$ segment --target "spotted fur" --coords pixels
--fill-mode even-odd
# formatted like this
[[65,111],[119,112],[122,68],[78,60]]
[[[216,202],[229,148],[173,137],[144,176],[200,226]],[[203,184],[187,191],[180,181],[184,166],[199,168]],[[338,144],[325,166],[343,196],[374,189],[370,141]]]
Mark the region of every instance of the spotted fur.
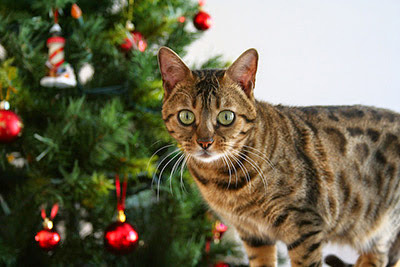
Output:
[[[162,47],[159,53],[159,62],[165,90],[162,114],[167,130],[179,143],[188,157],[187,165],[205,201],[220,217],[235,228],[241,237],[248,254],[250,266],[277,266],[275,241],[281,241],[287,245],[292,266],[322,266],[321,249],[328,242],[347,244],[355,248],[361,254],[355,266],[395,266],[400,256],[400,115],[388,110],[362,106],[324,106],[302,107],[275,106],[255,99],[253,93],[258,57],[256,50],[251,49],[242,54],[227,70],[190,70],[173,51]],[[235,119],[231,125],[225,126],[218,122],[217,115],[224,110],[234,111]],[[178,115],[183,109],[193,112],[196,120],[190,125],[180,124]],[[210,147],[206,149],[199,145],[199,140],[209,140]]]

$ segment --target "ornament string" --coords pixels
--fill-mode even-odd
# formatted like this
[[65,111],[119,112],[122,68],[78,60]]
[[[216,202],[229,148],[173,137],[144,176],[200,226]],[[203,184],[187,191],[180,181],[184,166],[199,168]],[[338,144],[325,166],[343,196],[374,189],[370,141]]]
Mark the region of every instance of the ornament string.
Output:
[[1,83],[0,85],[0,101],[3,100],[8,101],[10,97],[10,91],[11,91],[16,94],[17,92],[17,91],[14,87],[10,86],[6,89],[6,95],[4,99],[3,98],[3,93]]
[[128,20],[131,21],[133,20],[133,10],[134,0],[129,0],[128,6],[129,4],[128,11]]
[[59,206],[57,203],[55,203],[52,208],[50,214],[50,218],[48,218],[46,214],[45,208],[44,206],[41,210],[41,216],[44,221],[43,220],[43,225],[45,229],[49,229],[50,231],[53,227],[53,223],[52,220],[54,219],[57,214]]
[[[56,202],[52,207],[50,215],[50,219],[53,220],[57,214],[59,206]],[[44,206],[41,210],[41,216],[43,219],[44,221],[47,218],[45,209]]]
[[58,20],[59,14],[58,9],[53,9],[53,13],[54,21],[55,24],[58,24]]
[[125,203],[127,184],[127,176],[124,177],[124,180],[122,184],[122,197],[121,194],[121,188],[119,176],[117,173],[115,179],[116,187],[117,205],[117,210],[120,211],[124,211],[125,207]]
[[5,89],[6,93],[5,93],[6,95],[4,99],[3,94],[3,87],[1,83],[0,81],[0,101],[4,101],[2,100],[8,101],[10,97],[10,91],[12,91],[15,95],[17,92],[16,87],[15,89],[12,85],[11,79],[12,81],[12,74],[11,72],[6,75],[1,75],[3,76],[1,77],[5,76],[5,78],[4,78],[8,84],[8,86],[6,90]]

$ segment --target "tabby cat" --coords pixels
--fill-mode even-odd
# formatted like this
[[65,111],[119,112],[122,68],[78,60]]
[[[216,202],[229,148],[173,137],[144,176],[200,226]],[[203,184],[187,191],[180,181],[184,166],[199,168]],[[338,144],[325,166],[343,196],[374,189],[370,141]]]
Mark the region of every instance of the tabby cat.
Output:
[[287,246],[292,266],[307,266],[314,267],[322,265],[322,246],[328,242],[348,244],[356,249],[360,255],[355,266],[395,266],[400,257],[400,115],[388,110],[362,106],[322,106],[300,107],[275,106],[255,99],[253,93],[259,53],[254,49],[247,50],[227,70],[190,70],[180,58],[169,48],[164,47],[159,50],[158,59],[165,92],[163,101],[162,116],[168,131],[177,141],[187,157],[187,166],[206,202],[223,220],[235,227],[244,244],[251,266],[277,266],[276,241],[281,241]]

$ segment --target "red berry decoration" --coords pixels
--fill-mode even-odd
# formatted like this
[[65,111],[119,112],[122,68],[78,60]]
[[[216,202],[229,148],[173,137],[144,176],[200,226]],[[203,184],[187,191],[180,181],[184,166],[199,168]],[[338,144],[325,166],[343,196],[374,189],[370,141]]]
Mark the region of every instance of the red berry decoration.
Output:
[[52,230],[53,226],[53,222],[52,221],[55,217],[58,211],[58,204],[54,204],[51,210],[51,213],[50,218],[46,217],[46,213],[44,208],[42,208],[41,213],[42,218],[44,219],[43,224],[44,229],[40,231],[35,235],[35,239],[37,243],[40,248],[46,251],[49,251],[54,249],[58,246],[61,239],[59,234],[56,231]]
[[117,221],[108,226],[105,231],[104,238],[105,247],[111,252],[117,254],[126,254],[131,252],[136,246],[138,242],[138,235],[134,228],[130,224],[126,222]]
[[12,141],[20,135],[22,130],[23,126],[21,119],[14,112],[7,110],[0,110],[0,142],[4,143],[8,143]]
[[131,50],[133,48],[142,52],[144,52],[145,51],[147,47],[147,43],[143,36],[140,32],[134,31],[129,33],[128,32],[127,36],[124,41],[120,46],[123,50],[127,52]]
[[38,243],[39,247],[46,251],[49,251],[54,249],[58,246],[61,239],[59,234],[56,231],[48,229],[43,229],[36,234],[35,239]]
[[183,23],[186,21],[186,17],[185,16],[181,16],[178,18],[178,22]]
[[205,30],[209,29],[212,25],[213,24],[211,16],[207,13],[203,11],[200,10],[196,15],[194,18],[193,23],[194,21],[194,26],[199,30],[205,31]]

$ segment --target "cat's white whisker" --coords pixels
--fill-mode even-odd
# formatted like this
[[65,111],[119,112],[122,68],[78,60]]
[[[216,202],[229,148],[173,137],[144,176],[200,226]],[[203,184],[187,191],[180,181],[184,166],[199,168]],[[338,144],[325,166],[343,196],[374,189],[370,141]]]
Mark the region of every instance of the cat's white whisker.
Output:
[[236,149],[231,146],[231,150],[238,154],[238,156],[239,156],[250,164],[258,173],[259,174],[262,181],[264,185],[265,190],[266,192],[267,186],[267,181],[264,175],[262,170],[254,160],[247,156],[247,155]]
[[185,155],[185,154],[182,153],[182,154],[175,163],[176,164],[174,164],[169,177],[170,187],[171,194],[173,194],[172,185],[172,177],[175,171],[177,166],[179,166],[179,163],[184,159]]
[[247,169],[240,161],[235,155],[231,154],[231,155],[242,170],[242,171],[245,176],[246,180],[250,186],[250,190],[251,188],[251,181],[250,176]]
[[184,185],[183,178],[183,173],[185,166],[191,157],[191,154],[188,154],[185,158],[182,164],[181,163],[180,178],[181,190],[184,190],[186,193],[187,191]]
[[247,152],[251,153],[257,156],[262,159],[274,170],[275,170],[274,164],[271,161],[266,155],[259,150],[253,147],[245,145],[243,145],[243,147],[252,149],[260,154],[261,155],[256,154],[253,152],[247,150]]
[[157,164],[159,165],[157,165],[152,177],[152,185],[153,183],[156,178],[157,171],[163,162],[170,156],[175,153],[179,151],[179,149],[177,149],[164,156],[164,158]]
[[170,145],[166,145],[160,148],[156,151],[153,153],[148,162],[146,170],[148,170],[150,165],[151,161],[156,154],[160,151],[164,149],[175,145],[171,144],[168,144]]
[[227,188],[229,188],[229,187],[231,183],[231,171],[230,166],[226,158],[226,154],[224,151],[223,156],[222,158],[225,164],[228,168],[229,174],[229,180]]
[[256,170],[260,176],[261,179],[264,185],[265,191],[267,190],[267,182],[262,170],[255,161],[243,153],[239,151],[239,156],[245,160],[251,165],[252,165],[255,170],[256,168]]
[[162,175],[164,171],[169,164],[170,163],[178,156],[179,156],[181,152],[179,152],[179,153],[172,157],[164,166],[161,171],[159,175],[158,184],[158,188],[159,190],[159,186],[162,178]]
[[233,168],[235,172],[236,180],[236,187],[237,185],[238,178],[237,174],[237,171],[235,166],[229,156],[229,153],[228,155],[225,151],[224,154],[226,153],[227,157],[228,162],[229,161]]
[[[155,171],[154,172],[152,179],[152,184],[153,184],[156,177],[157,170],[158,170],[161,165],[168,157],[177,152],[180,152],[180,149],[177,149],[171,152],[161,160],[157,166]],[[162,173],[165,168],[169,163],[170,163],[171,159],[163,168],[160,174],[159,176],[158,174],[157,187],[157,200],[159,197],[159,188],[162,175]],[[179,155],[179,153],[172,158],[172,159]]]
[[230,147],[233,152],[235,152],[236,155],[235,156],[232,152],[231,154],[232,158],[233,156],[234,158],[238,164],[241,168],[244,173],[243,168],[243,166],[246,170],[246,178],[251,188],[251,178],[246,167],[241,162],[237,157],[238,155],[239,157],[240,151],[236,149],[235,149],[233,145],[229,143],[228,142],[227,146]]
[[265,158],[262,157],[255,153],[253,153],[253,152],[246,149],[243,149],[244,152],[251,154],[259,158],[268,164],[268,166],[270,166],[273,171],[275,171],[275,167],[267,161],[266,162]]

